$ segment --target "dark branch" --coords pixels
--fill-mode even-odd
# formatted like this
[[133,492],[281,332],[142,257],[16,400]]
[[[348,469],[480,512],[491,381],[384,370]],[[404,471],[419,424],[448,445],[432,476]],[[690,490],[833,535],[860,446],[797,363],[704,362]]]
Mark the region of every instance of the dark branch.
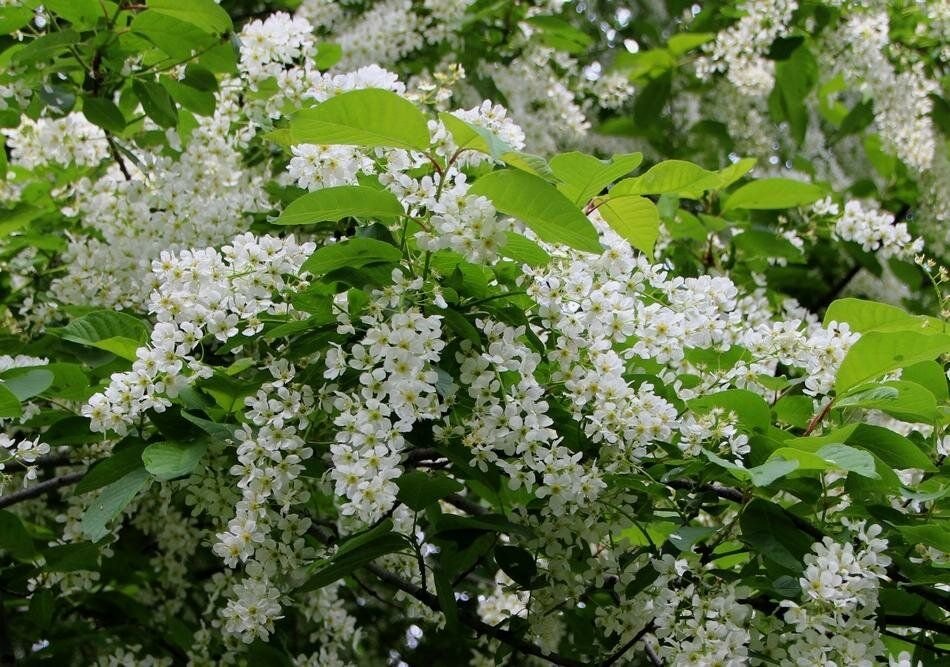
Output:
[[[523,653],[544,659],[553,664],[568,667],[585,667],[587,663],[554,653],[546,653],[539,647],[504,629],[487,624],[470,611],[459,609],[459,621],[479,634],[490,637],[509,645]],[[380,580],[412,596],[433,610],[441,611],[441,607],[436,596],[423,590],[418,586],[395,575],[373,564],[369,564],[365,567]]]
[[83,471],[76,473],[72,473],[57,477],[38,483],[28,488],[0,497],[0,508],[5,508],[25,500],[35,498],[55,489],[78,482],[85,474]]

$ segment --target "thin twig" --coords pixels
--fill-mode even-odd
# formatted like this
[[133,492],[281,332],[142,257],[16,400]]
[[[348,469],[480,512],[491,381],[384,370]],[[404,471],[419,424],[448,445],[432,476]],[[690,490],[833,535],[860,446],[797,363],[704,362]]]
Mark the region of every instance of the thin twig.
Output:
[[0,497],[0,508],[5,508],[25,500],[34,498],[61,487],[69,485],[77,482],[86,474],[83,472],[77,472],[64,475],[40,482],[28,488]]
[[[544,659],[553,664],[565,667],[585,667],[587,663],[555,653],[546,653],[538,646],[529,642],[509,631],[487,624],[470,611],[459,609],[459,621],[479,634],[490,637],[509,645],[523,653]],[[412,596],[433,610],[441,611],[441,607],[436,596],[423,590],[418,586],[401,578],[396,575],[373,564],[369,564],[365,567],[380,580]]]

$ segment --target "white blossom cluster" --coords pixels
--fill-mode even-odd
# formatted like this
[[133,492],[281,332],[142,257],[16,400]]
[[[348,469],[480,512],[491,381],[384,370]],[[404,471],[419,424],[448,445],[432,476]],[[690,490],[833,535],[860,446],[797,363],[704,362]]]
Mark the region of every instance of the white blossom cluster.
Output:
[[724,73],[728,79],[744,96],[765,96],[774,86],[774,63],[764,57],[775,38],[787,32],[793,14],[799,6],[795,0],[748,0],[739,7],[744,13],[738,22],[728,29],[718,33],[714,42],[705,48],[706,55],[698,60],[696,65],[697,75],[704,80],[716,73]]
[[922,252],[924,247],[924,239],[911,237],[905,222],[896,222],[894,215],[880,210],[874,203],[867,203],[857,200],[847,200],[842,211],[837,204],[826,198],[812,205],[812,211],[819,216],[830,216],[836,219],[833,231],[835,238],[860,244],[865,251],[874,252],[884,258],[895,257],[909,261]]
[[[38,436],[32,439],[24,438],[16,440],[6,433],[0,433],[0,488],[6,487],[9,481],[10,475],[7,469],[12,463],[16,463],[18,468],[25,472],[23,479],[24,486],[36,480],[38,471],[35,465],[38,459],[51,451],[49,445],[41,441]],[[20,472],[15,468],[12,472]]]
[[29,169],[54,166],[67,167],[72,165],[84,167],[97,165],[109,156],[109,147],[104,131],[91,123],[81,114],[73,112],[59,119],[41,118],[34,120],[24,117],[19,126],[12,129],[3,129],[2,134],[6,136],[11,155],[11,162]]
[[244,75],[253,82],[279,76],[288,65],[292,65],[302,58],[312,57],[315,52],[315,42],[313,28],[306,19],[292,17],[285,13],[280,12],[269,15],[265,20],[254,20],[244,26],[239,37],[241,43],[239,68]]
[[298,244],[292,236],[282,239],[270,236],[256,237],[245,233],[221,249],[187,250],[176,255],[165,250],[152,265],[152,290],[148,308],[157,321],[149,344],[138,349],[132,370],[113,374],[105,391],[92,396],[83,408],[83,414],[90,419],[90,428],[95,431],[114,431],[121,434],[147,409],[163,411],[180,391],[198,377],[210,377],[212,370],[193,354],[206,340],[224,342],[241,333],[250,337],[262,329],[261,314],[285,312],[289,306],[274,300],[274,295],[287,287],[286,276],[295,276],[315,246],[312,242]]

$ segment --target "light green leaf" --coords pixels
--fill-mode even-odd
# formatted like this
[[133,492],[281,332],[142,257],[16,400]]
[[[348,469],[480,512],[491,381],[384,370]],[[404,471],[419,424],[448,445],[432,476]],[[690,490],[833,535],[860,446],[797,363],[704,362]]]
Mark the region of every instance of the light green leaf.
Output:
[[541,178],[519,170],[505,169],[491,172],[476,180],[469,193],[488,197],[500,212],[522,219],[541,239],[550,243],[563,244],[589,252],[600,253],[602,249],[596,230],[583,213],[552,185]]
[[182,59],[188,58],[196,48],[206,47],[215,41],[215,37],[200,27],[170,15],[153,10],[147,10],[136,14],[130,25],[131,32],[144,37],[171,58]]
[[620,181],[610,191],[611,195],[628,194],[668,194],[690,199],[698,199],[707,190],[718,189],[720,181],[719,176],[692,163],[680,160],[669,160],[657,164],[641,176]]
[[785,443],[795,448],[816,452],[826,445],[842,443],[869,451],[891,468],[899,470],[914,468],[929,471],[935,470],[933,463],[912,441],[887,428],[866,424],[852,424],[834,430],[822,436],[815,436],[787,439]]
[[438,114],[440,120],[452,136],[455,143],[459,150],[475,150],[489,155],[497,160],[502,161],[505,153],[512,152],[513,148],[488,130],[470,123],[446,112],[442,112]]
[[92,541],[97,542],[108,534],[107,524],[121,513],[137,494],[150,483],[150,476],[144,467],[138,467],[114,482],[102,488],[99,495],[84,512],[81,522],[82,534]]
[[310,258],[305,261],[301,268],[301,272],[309,272],[315,275],[322,275],[337,269],[348,267],[356,268],[375,263],[396,263],[402,259],[402,253],[399,248],[379,240],[363,237],[355,237],[339,243],[331,244],[318,248]]
[[832,322],[847,323],[852,330],[863,333],[870,331],[890,331],[913,330],[925,333],[940,333],[945,331],[946,326],[940,319],[924,316],[915,316],[896,306],[888,304],[848,297],[832,302],[827,309],[822,323],[827,326]]
[[939,416],[936,399],[932,393],[917,383],[902,380],[886,382],[882,384],[864,385],[854,388],[834,403],[835,407],[840,408],[851,407],[881,410],[898,419],[911,422],[933,423]]
[[549,263],[551,258],[549,254],[534,242],[520,234],[513,232],[506,232],[507,239],[504,245],[498,250],[502,256],[506,257],[530,266],[543,266]]
[[750,391],[741,389],[733,389],[702,396],[688,401],[689,408],[698,413],[705,413],[715,408],[721,408],[727,412],[733,412],[744,429],[762,432],[766,431],[771,421],[770,409],[761,396]]
[[[0,211],[0,237],[5,236],[24,227],[45,212],[41,209],[27,204],[21,204],[10,210],[6,210]],[[4,172],[0,181],[5,180],[6,174],[6,168]],[[0,144],[0,150],[4,150],[4,160],[6,148]]]
[[62,338],[69,341],[110,351],[126,351],[128,347],[126,340],[141,346],[149,339],[149,327],[137,318],[121,312],[109,310],[91,312],[55,331]]
[[757,160],[754,158],[742,158],[736,162],[716,172],[719,178],[717,189],[723,189],[728,187],[737,181],[750,171],[756,164]]
[[883,332],[872,331],[865,334],[851,347],[839,368],[835,384],[835,391],[840,395],[852,387],[893,370],[935,358],[950,351],[950,335],[939,334],[928,335],[911,331]]
[[331,98],[315,107],[297,112],[290,120],[290,134],[294,144],[308,143],[322,145],[342,144],[369,147],[386,147],[425,150],[429,147],[430,139],[426,118],[414,104],[394,93],[380,89],[364,89],[346,92]]
[[164,481],[188,475],[194,471],[207,449],[208,445],[208,440],[200,440],[196,442],[162,442],[149,445],[142,453],[142,460],[146,470],[159,480]]
[[3,374],[0,384],[15,395],[20,402],[38,395],[42,393],[52,385],[55,376],[52,372],[44,368],[32,368],[30,369],[14,369]]
[[19,400],[15,394],[4,386],[0,381],[0,418],[14,418],[22,416],[22,408]]
[[682,55],[695,48],[710,41],[716,37],[716,33],[680,33],[670,37],[667,42],[667,47],[671,53],[677,56]]
[[636,248],[642,251],[652,258],[654,246],[659,235],[659,215],[655,204],[647,198],[635,195],[618,195],[596,200],[597,209],[606,222],[619,234]]
[[556,155],[550,161],[550,166],[554,174],[560,181],[557,185],[558,189],[577,206],[582,206],[602,191],[605,187],[634,170],[642,161],[643,157],[642,153],[615,155],[608,161],[600,160],[592,156],[578,152],[569,152]]
[[874,457],[868,452],[843,444],[829,444],[818,450],[817,455],[846,471],[854,472],[864,477],[875,479],[881,477],[876,473]]
[[307,224],[328,221],[338,221],[345,217],[370,218],[391,218],[403,215],[404,211],[400,202],[391,192],[366,186],[354,185],[346,185],[321,189],[302,196],[292,202],[274,222],[274,224],[291,225]]
[[148,0],[148,6],[150,10],[170,16],[184,22],[198,27],[207,32],[217,34],[227,33],[233,31],[233,25],[227,12],[212,0]]
[[750,182],[744,185],[730,195],[723,208],[724,212],[736,209],[781,209],[805,205],[812,203],[824,196],[825,192],[822,188],[814,184],[783,178],[770,178]]

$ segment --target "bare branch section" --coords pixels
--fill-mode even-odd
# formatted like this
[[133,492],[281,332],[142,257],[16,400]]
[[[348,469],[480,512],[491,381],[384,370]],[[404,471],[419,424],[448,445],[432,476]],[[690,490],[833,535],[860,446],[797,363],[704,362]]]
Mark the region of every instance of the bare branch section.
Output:
[[5,508],[25,500],[31,499],[42,495],[50,491],[73,484],[79,481],[85,474],[84,472],[77,472],[64,475],[40,482],[32,486],[10,494],[0,497],[0,508]]

